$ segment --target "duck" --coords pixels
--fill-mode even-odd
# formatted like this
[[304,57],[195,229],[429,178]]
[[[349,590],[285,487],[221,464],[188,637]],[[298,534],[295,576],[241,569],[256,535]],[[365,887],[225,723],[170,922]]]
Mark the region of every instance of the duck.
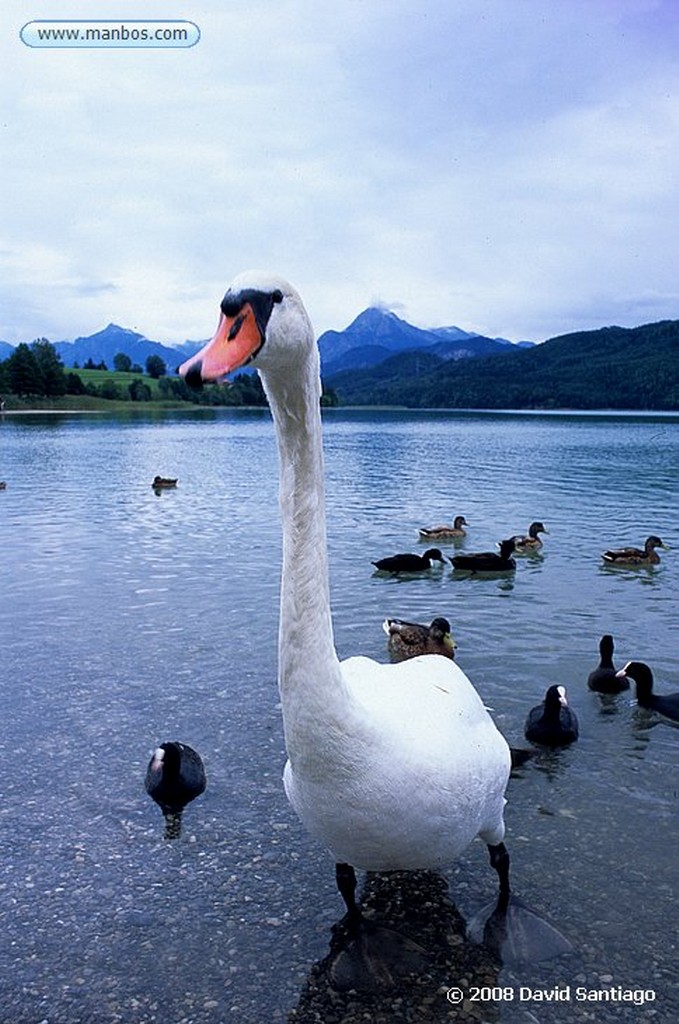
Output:
[[372,562],[378,571],[396,574],[403,572],[420,572],[430,569],[434,561],[444,563],[443,555],[438,548],[430,548],[422,555],[407,553],[402,553],[380,559]]
[[598,666],[590,672],[587,681],[588,689],[605,694],[614,694],[619,693],[629,688],[629,681],[618,673],[613,665],[614,641],[610,634],[606,634],[601,637],[599,645],[600,659]]
[[642,662],[629,661],[617,674],[622,678],[631,679],[635,682],[636,688],[637,703],[642,707],[656,712],[669,719],[679,722],[679,692],[665,695],[657,695],[653,693],[653,674],[648,665]]
[[429,626],[397,619],[385,619],[382,625],[388,639],[388,649],[392,662],[400,661],[426,654],[437,654],[454,659],[457,645],[452,635],[449,621],[442,617],[436,617]]
[[7,489],[7,485],[6,481],[0,481],[0,490],[5,490]]
[[603,551],[602,558],[607,564],[625,566],[645,566],[659,564],[660,558],[655,549],[659,547],[669,551],[668,546],[657,535],[651,535],[645,540],[644,549],[632,547]]
[[443,540],[461,538],[467,535],[464,527],[469,525],[463,515],[457,515],[454,519],[452,525],[441,525],[425,528],[419,528],[419,537],[424,540]]
[[[279,455],[280,503],[283,539],[279,627],[279,691],[287,758],[282,776],[287,799],[311,836],[328,849],[335,863],[335,882],[345,908],[344,923],[364,964],[386,956],[386,945],[373,922],[366,921],[356,898],[357,871],[438,870],[454,861],[477,836],[485,845],[499,885],[491,913],[500,914],[513,932],[535,932],[523,920],[525,908],[510,890],[510,856],[504,841],[504,796],[511,768],[509,748],[473,685],[454,660],[434,654],[386,665],[359,654],[340,661],[334,645],[327,550],[319,352],[309,317],[297,291],[286,280],[259,270],[239,274],[230,284],[221,303],[218,326],[212,339],[179,369],[189,387],[221,379],[248,363],[259,372],[272,414]],[[538,956],[544,952],[542,934],[534,944]]]
[[454,568],[458,570],[468,570],[474,572],[505,572],[515,570],[516,562],[512,555],[515,548],[514,537],[498,542],[499,552],[485,552],[455,555],[450,560]]
[[568,705],[565,686],[552,684],[547,690],[543,702],[530,710],[525,723],[524,735],[529,741],[543,746],[556,747],[566,746],[578,739],[579,727],[577,716]]
[[147,768],[145,780],[145,790],[160,807],[166,822],[165,837],[169,839],[179,838],[181,834],[182,813],[187,804],[203,793],[206,788],[206,775],[202,759],[196,750],[183,742],[169,741],[160,744],[154,751]]
[[549,532],[542,522],[534,521],[529,525],[527,535],[516,535],[513,537],[514,543],[514,550],[520,554],[530,553],[538,551],[542,548],[543,543],[539,536],[540,533],[547,534]]
[[178,482],[178,478],[165,478],[158,475],[154,477],[152,484],[153,489],[158,490],[175,488]]

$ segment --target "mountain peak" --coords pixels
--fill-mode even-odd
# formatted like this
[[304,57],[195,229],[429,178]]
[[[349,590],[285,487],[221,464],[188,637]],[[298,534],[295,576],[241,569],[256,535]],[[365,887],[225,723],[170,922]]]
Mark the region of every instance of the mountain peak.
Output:
[[[87,337],[87,340],[93,339],[104,340],[111,338],[116,338],[125,339],[130,342],[134,342],[144,337],[143,335],[130,329],[123,327],[112,322],[110,322],[106,327]],[[85,340],[83,337],[78,337],[74,343]]]
[[385,325],[393,326],[401,324],[409,326],[394,313],[385,307],[377,306],[370,306],[361,312],[348,326],[343,333],[361,330],[378,330]]

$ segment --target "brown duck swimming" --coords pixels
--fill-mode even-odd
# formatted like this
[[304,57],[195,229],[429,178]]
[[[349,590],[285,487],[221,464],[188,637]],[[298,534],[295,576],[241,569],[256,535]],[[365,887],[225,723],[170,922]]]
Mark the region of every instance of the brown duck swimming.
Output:
[[420,538],[424,540],[442,540],[460,538],[466,536],[466,530],[463,528],[468,525],[464,515],[459,515],[454,518],[452,525],[445,525],[445,524],[427,528],[421,528],[419,531]]
[[178,482],[178,478],[166,478],[159,476],[155,476],[152,484],[153,490],[171,489],[176,487]]
[[392,661],[399,662],[424,654],[438,654],[454,659],[454,653],[457,645],[451,633],[450,623],[444,617],[436,617],[429,626],[421,624],[408,622],[398,619],[384,619],[383,628],[388,638],[388,650]]
[[536,521],[530,524],[527,535],[514,535],[515,553],[529,553],[537,551],[544,545],[539,536],[540,532],[546,534],[549,532],[542,522]]
[[660,563],[660,558],[655,549],[659,547],[668,550],[668,546],[657,535],[650,535],[645,542],[644,549],[633,547],[607,550],[602,555],[603,560],[608,564],[624,566],[641,566],[654,565]]

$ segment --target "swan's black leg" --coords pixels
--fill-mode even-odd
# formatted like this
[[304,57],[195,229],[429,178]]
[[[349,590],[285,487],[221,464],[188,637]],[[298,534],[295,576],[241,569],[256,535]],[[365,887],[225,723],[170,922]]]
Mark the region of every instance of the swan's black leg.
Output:
[[542,960],[561,955],[572,948],[570,942],[553,926],[528,907],[517,897],[511,893],[509,876],[510,858],[504,843],[487,845],[491,865],[498,875],[499,890],[496,902],[483,908],[469,921],[467,932],[474,942],[483,943],[499,955],[504,964],[516,964]]
[[377,992],[395,985],[399,977],[419,973],[428,962],[426,950],[407,936],[364,917],[356,899],[357,880],[354,867],[345,862],[337,862],[336,867],[337,886],[346,906],[346,913],[341,922],[333,928],[333,939],[329,961],[329,973],[333,987],[342,991],[353,989],[366,992]]
[[510,856],[503,842],[495,845],[488,845],[491,866],[497,872],[499,881],[499,890],[497,906],[497,910],[505,910],[508,906],[510,895],[510,885],[509,878]]
[[362,916],[355,897],[357,882],[356,875],[353,867],[347,863],[341,862],[336,864],[336,880],[338,889],[345,903],[347,910],[347,923],[356,925],[361,921]]

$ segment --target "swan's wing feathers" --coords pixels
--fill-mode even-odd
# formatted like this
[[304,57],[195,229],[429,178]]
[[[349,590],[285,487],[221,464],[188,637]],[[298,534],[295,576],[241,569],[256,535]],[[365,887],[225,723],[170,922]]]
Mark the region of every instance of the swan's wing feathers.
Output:
[[419,733],[426,744],[436,733],[442,737],[452,732],[457,736],[461,719],[467,725],[497,731],[479,695],[465,674],[454,661],[440,655],[425,654],[396,664],[381,664],[364,657],[353,657],[341,663],[342,672],[346,686],[358,709],[374,724],[379,722],[382,728]]

